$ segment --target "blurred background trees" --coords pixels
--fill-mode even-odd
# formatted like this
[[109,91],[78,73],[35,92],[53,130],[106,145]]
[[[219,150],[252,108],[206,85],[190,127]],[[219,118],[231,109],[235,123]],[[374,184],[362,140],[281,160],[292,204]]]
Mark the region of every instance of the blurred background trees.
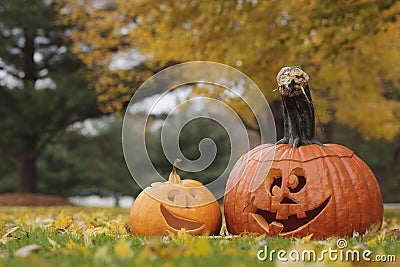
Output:
[[38,158],[55,137],[73,123],[87,118],[99,116],[101,114],[97,106],[95,92],[87,90],[87,83],[78,72],[82,65],[67,48],[67,43],[61,39],[65,31],[64,27],[55,24],[56,14],[52,1],[1,0],[0,5],[0,69],[1,73],[0,88],[0,146],[1,156],[7,162],[13,163],[13,170],[17,170],[15,189],[19,192],[36,192],[38,176],[37,165]]
[[[36,155],[40,174],[38,189],[43,192],[73,194],[95,183],[112,191],[125,193],[131,181],[123,160],[118,131],[118,122],[131,96],[141,83],[157,71],[176,63],[194,60],[212,60],[238,68],[256,82],[268,100],[276,119],[278,138],[282,133],[281,105],[278,92],[273,92],[276,86],[275,77],[280,68],[287,65],[300,65],[310,74],[312,90],[317,107],[317,134],[320,141],[340,143],[350,147],[368,163],[377,175],[385,201],[400,201],[397,193],[400,188],[400,75],[400,3],[394,0],[326,1],[317,0],[309,1],[250,1],[246,0],[220,1],[167,0],[162,2],[153,0],[128,1],[122,0],[96,1],[68,0],[7,1],[0,0],[1,41],[0,106],[0,138],[2,191],[15,190],[16,164],[28,155]],[[103,114],[117,113],[115,119],[102,119],[106,125],[91,135],[76,127],[66,127],[89,117],[99,116]],[[151,150],[156,167],[164,174],[170,170],[155,145]],[[192,129],[203,129],[208,122],[203,122],[186,131],[196,138],[205,137],[204,133]],[[37,140],[37,153],[25,153],[28,138]],[[251,121],[251,113],[241,114],[244,120]],[[157,131],[149,133],[157,141]],[[222,136],[217,130],[209,135]],[[48,129],[58,128],[57,135]]]

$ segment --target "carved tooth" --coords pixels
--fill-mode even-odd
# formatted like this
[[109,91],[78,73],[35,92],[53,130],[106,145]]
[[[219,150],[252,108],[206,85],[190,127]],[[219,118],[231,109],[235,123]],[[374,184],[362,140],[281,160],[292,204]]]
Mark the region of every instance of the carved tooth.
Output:
[[295,215],[297,215],[297,218],[302,219],[302,218],[306,218],[307,217],[305,212],[303,211],[301,212],[299,212]]
[[281,233],[281,231],[282,231],[284,227],[283,224],[275,221],[270,224],[269,225],[270,234],[274,235],[277,234]]
[[278,211],[276,215],[276,219],[283,220],[288,219],[288,215],[286,214],[281,213]]

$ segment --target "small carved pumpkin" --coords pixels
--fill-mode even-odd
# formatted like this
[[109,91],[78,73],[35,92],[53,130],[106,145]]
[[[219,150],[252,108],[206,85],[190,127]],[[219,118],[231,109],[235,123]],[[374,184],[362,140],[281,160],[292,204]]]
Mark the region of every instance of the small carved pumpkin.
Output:
[[183,228],[189,233],[195,235],[208,234],[213,235],[219,233],[221,226],[222,217],[220,207],[212,193],[198,181],[187,179],[181,181],[180,177],[176,172],[176,167],[177,159],[167,182],[161,182],[153,183],[138,195],[130,211],[130,229],[133,234],[146,236],[153,235],[161,235],[170,232],[176,233]]
[[282,68],[277,78],[284,106],[284,117],[285,137],[276,144],[266,144],[257,147],[241,157],[232,170],[228,180],[224,202],[225,215],[228,231],[233,234],[244,232],[256,232],[272,236],[276,235],[285,237],[313,235],[313,238],[322,238],[334,235],[339,236],[352,236],[353,232],[364,233],[373,224],[380,226],[383,219],[383,205],[379,186],[373,173],[367,165],[348,148],[335,144],[321,144],[314,139],[314,110],[308,84],[308,75],[297,67]]

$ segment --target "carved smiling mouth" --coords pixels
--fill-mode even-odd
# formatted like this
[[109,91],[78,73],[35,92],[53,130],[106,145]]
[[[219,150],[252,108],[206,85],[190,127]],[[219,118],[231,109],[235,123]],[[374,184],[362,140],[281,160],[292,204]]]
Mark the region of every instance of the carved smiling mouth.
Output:
[[272,212],[260,209],[253,206],[254,202],[254,197],[248,206],[244,209],[244,213],[250,213],[256,221],[267,233],[272,234],[286,234],[299,229],[301,227],[306,225],[319,216],[324,210],[328,204],[332,196],[329,196],[321,205],[314,209],[296,214],[288,216],[284,219],[277,219],[277,212]]
[[196,230],[204,226],[204,224],[199,222],[184,218],[170,212],[165,206],[161,204],[160,207],[161,212],[167,224],[174,229],[179,230],[183,228],[184,228],[188,231],[192,230]]

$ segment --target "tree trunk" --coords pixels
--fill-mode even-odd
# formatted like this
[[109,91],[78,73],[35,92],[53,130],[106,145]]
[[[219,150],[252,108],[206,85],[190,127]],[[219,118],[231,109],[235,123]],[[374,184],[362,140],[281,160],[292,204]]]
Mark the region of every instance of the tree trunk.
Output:
[[[22,136],[20,139],[21,149],[17,158],[18,164],[18,174],[19,174],[17,186],[17,192],[24,193],[33,193],[36,191],[37,181],[37,174],[36,161],[37,153],[36,149],[38,144],[37,139],[33,136]],[[24,53],[24,82],[35,82],[36,78],[36,67],[34,59],[35,47],[34,41],[36,33],[29,32],[26,28],[24,34],[25,39],[23,51]]]
[[21,141],[22,147],[20,156],[18,158],[18,172],[19,176],[17,186],[17,192],[24,193],[32,193],[36,192],[37,180],[36,156],[35,153],[36,143],[34,138],[27,138],[22,140]]
[[334,123],[335,122],[331,121],[327,123],[325,123],[320,127],[322,127],[321,132],[321,141],[324,143],[333,143],[334,124]]
[[118,192],[119,193],[114,193],[115,202],[114,206],[117,207],[121,206],[120,205],[120,201],[122,196],[122,194]]
[[24,35],[25,39],[24,50],[24,76],[25,74],[24,80],[27,81],[35,81],[36,79],[36,72],[35,68],[36,68],[34,59],[35,47],[34,41],[35,37],[35,35],[30,35],[25,29],[25,33]]
[[400,141],[396,144],[394,145],[394,149],[393,151],[391,160],[388,166],[387,167],[386,173],[385,173],[383,181],[383,186],[389,186],[389,182],[395,175],[396,166],[397,166],[399,158],[400,158]]
[[362,138],[361,134],[357,131],[355,131],[355,132],[352,139],[351,146],[349,143],[349,147],[351,147],[351,149],[356,153],[354,154],[359,154],[360,147]]

